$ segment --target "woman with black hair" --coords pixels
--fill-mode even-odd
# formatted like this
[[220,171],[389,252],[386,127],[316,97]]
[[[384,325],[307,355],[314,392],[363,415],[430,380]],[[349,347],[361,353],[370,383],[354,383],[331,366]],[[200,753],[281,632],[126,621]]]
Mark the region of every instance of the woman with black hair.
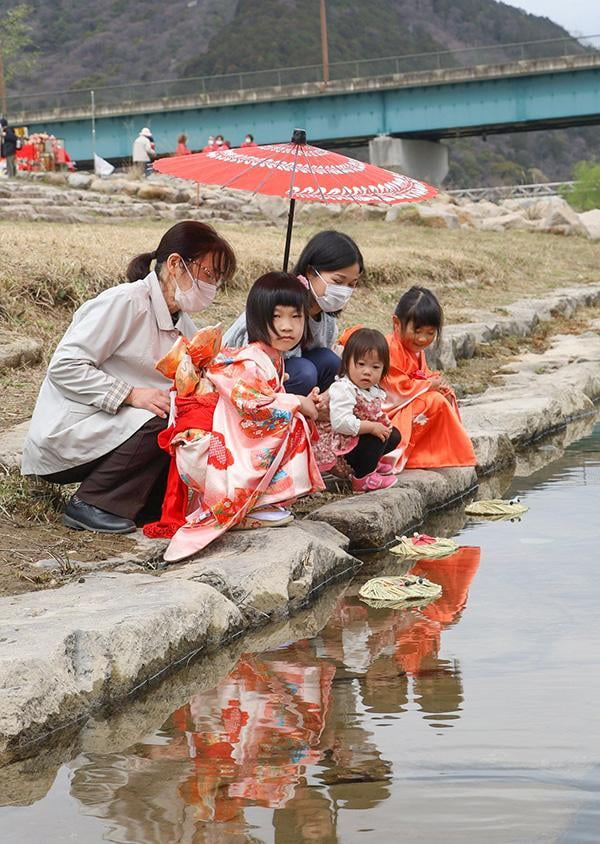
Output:
[[182,221],[166,231],[155,250],[136,256],[126,269],[129,283],[115,285],[81,306],[53,355],[35,407],[23,453],[22,471],[58,483],[82,483],[66,507],[64,522],[68,527],[110,533],[127,533],[158,517],[164,494],[169,458],[157,443],[157,435],[168,425],[170,380],[155,369],[155,363],[166,354],[180,335],[191,337],[197,329],[188,314],[203,311],[211,305],[221,280],[231,277],[237,264],[231,246],[211,227],[198,221]]
[[[330,387],[339,371],[341,360],[333,350],[338,334],[337,316],[347,304],[364,269],[363,257],[357,245],[348,235],[332,230],[327,230],[315,234],[304,248],[294,268],[293,273],[306,279],[309,287],[309,326],[312,339],[308,343],[285,354],[285,367],[288,377],[285,388],[288,392],[307,396],[317,386],[322,394]],[[248,338],[246,313],[242,313],[224,335],[224,346],[239,347],[247,344]]]

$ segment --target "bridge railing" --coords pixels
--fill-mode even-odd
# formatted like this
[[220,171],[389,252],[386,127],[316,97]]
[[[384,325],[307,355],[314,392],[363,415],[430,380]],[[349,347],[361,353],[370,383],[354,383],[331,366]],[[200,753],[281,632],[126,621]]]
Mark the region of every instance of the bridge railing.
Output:
[[561,195],[574,187],[575,181],[565,181],[561,182],[553,182],[522,184],[506,186],[468,188],[447,190],[446,193],[459,199],[469,199],[473,201],[487,200],[494,201],[511,198]]
[[[577,38],[569,37],[431,52],[426,52],[379,58],[334,62],[329,65],[329,76],[331,81],[397,76],[413,73],[456,68],[483,67],[511,62],[596,53],[600,48],[600,34]],[[205,76],[170,79],[98,87],[94,89],[95,104],[99,107],[127,103],[183,99],[205,95],[275,88],[322,82],[322,64],[309,65]],[[92,90],[87,88],[69,90],[18,94],[8,98],[9,113],[24,118],[29,114],[65,109],[90,109]]]

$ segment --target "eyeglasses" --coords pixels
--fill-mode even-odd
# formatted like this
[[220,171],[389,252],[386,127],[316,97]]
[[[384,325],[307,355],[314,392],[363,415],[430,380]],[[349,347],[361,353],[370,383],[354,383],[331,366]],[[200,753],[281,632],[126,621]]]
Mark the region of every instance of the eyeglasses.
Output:
[[[207,267],[203,265],[198,265],[198,270],[203,273],[206,279],[209,283],[213,284],[218,288],[220,287],[223,281],[223,275],[215,273],[214,270]],[[188,263],[192,264],[197,263],[193,260]]]

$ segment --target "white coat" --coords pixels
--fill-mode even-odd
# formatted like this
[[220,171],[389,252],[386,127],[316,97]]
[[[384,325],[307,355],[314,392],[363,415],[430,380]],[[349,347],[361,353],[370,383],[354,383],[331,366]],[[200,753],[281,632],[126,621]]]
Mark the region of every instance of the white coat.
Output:
[[105,291],[79,308],[53,356],[39,394],[24,447],[21,470],[23,474],[46,475],[89,462],[113,450],[124,442],[154,415],[151,411],[122,404],[132,387],[152,387],[167,390],[172,383],[155,369],[155,362],[166,354],[180,334],[191,337],[196,329],[192,320],[182,312],[175,326],[155,274],[151,272],[146,278],[132,283],[123,283]]

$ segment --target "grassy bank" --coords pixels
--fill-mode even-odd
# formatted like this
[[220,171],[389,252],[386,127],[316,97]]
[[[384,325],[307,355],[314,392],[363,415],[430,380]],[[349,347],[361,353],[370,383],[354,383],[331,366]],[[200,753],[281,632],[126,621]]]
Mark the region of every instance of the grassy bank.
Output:
[[[343,228],[362,246],[367,268],[365,278],[343,316],[342,326],[364,321],[387,332],[391,314],[401,292],[414,283],[432,287],[442,300],[448,322],[471,321],[483,310],[495,310],[521,297],[542,295],[555,287],[598,280],[600,245],[578,237],[564,237],[526,232],[489,232],[430,229],[418,225],[345,221]],[[122,280],[129,257],[154,248],[168,225],[163,223],[120,225],[61,225],[45,223],[0,224],[0,329],[38,337],[44,342],[46,360],[68,324],[75,308],[102,290]],[[230,239],[239,257],[239,273],[210,310],[210,320],[228,324],[242,310],[248,286],[259,274],[280,265],[284,234],[280,228],[223,224],[218,229]],[[3,428],[30,416],[45,365],[0,375],[4,401]],[[297,225],[294,235],[293,258],[316,229]],[[458,378],[469,380],[468,371],[457,373]],[[467,384],[470,391],[478,385]]]
[[[543,295],[558,287],[600,280],[600,245],[580,238],[518,232],[447,231],[410,224],[347,221],[342,228],[361,244],[368,272],[342,318],[342,326],[361,322],[389,331],[391,314],[400,294],[413,283],[433,287],[443,303],[448,322],[472,321],[483,311],[498,311],[518,298]],[[19,333],[43,339],[45,360],[38,366],[0,373],[3,407],[0,429],[21,422],[30,416],[49,355],[68,324],[75,308],[102,290],[122,280],[128,260],[137,253],[154,249],[169,224],[93,225],[60,225],[43,223],[0,224],[0,332]],[[13,474],[0,479],[0,594],[49,586],[74,576],[70,561],[98,559],[127,549],[126,538],[99,538],[63,530],[60,524],[62,494],[43,484],[43,488]],[[284,235],[280,228],[221,224],[218,229],[231,240],[239,259],[239,273],[210,310],[209,319],[227,324],[242,310],[249,284],[264,271],[280,266]],[[599,309],[584,309],[572,319],[556,318],[525,341],[509,337],[481,349],[477,358],[464,362],[449,376],[462,393],[477,392],[495,380],[498,368],[526,349],[543,351],[554,333],[584,331]],[[61,560],[61,576],[30,568],[30,562],[46,557]],[[300,226],[295,229],[293,258],[316,229]]]

